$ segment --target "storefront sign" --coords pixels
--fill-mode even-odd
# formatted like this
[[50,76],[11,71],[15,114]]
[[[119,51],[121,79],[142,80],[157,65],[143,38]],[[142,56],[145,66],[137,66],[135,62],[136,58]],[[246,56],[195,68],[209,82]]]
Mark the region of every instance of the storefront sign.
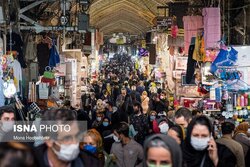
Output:
[[125,43],[123,38],[117,38],[116,40],[116,44],[121,45]]
[[173,19],[171,18],[173,17],[157,17],[157,28],[160,30],[166,30],[171,27]]

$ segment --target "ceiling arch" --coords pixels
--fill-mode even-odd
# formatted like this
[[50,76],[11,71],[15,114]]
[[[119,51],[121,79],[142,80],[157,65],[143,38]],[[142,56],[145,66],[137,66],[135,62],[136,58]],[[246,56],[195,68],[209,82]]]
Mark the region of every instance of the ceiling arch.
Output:
[[[89,10],[90,18],[90,22],[91,26],[98,28],[106,34],[115,31],[119,30],[127,32],[136,31],[133,33],[141,33],[147,31],[153,24],[153,20],[157,14],[157,6],[165,4],[168,0],[94,0],[91,5]],[[122,23],[123,27],[119,27]]]
[[140,15],[135,15],[132,13],[130,13],[123,9],[122,9],[120,10],[119,10],[115,12],[113,12],[115,13],[109,16],[111,17],[105,17],[96,22],[95,26],[98,28],[102,28],[100,27],[107,25],[107,23],[112,23],[114,19],[115,20],[124,20],[129,21],[133,24],[137,25],[137,26],[142,28],[145,27],[146,27],[152,23],[147,22],[149,21],[142,18],[144,17],[138,16]]
[[107,32],[111,32],[112,29],[124,29],[122,30],[127,29],[131,32],[131,30],[136,31],[136,33],[143,33],[143,29],[142,27],[138,27],[138,26],[128,21],[124,20],[120,20],[116,22],[114,22],[112,23],[102,27],[101,29],[100,27],[100,31]]

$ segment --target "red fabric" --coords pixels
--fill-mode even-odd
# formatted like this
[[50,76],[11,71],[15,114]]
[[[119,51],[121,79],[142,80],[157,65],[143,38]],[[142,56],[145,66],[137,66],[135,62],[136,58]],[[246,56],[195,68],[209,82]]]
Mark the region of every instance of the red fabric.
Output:
[[159,129],[158,124],[156,120],[154,120],[153,123],[153,132],[156,133],[160,133],[160,127]]
[[176,38],[178,33],[178,26],[177,25],[173,25],[171,28],[171,34],[173,38]]

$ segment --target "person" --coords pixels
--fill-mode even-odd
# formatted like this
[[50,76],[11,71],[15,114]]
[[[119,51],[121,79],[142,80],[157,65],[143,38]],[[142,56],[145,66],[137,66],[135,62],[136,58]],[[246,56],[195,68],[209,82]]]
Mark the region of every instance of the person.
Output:
[[180,108],[175,112],[175,115],[174,122],[179,125],[184,127],[186,129],[188,125],[192,119],[192,114],[190,110],[184,107]]
[[[35,157],[37,162],[38,166],[43,167],[69,167],[67,166],[76,167],[83,167],[83,162],[84,160],[79,157],[79,140],[80,140],[79,136],[80,130],[78,125],[76,121],[76,114],[74,111],[65,109],[58,109],[54,110],[48,110],[43,114],[42,121],[55,121],[55,125],[60,124],[69,124],[71,130],[66,132],[67,131],[57,131],[55,135],[51,134],[49,139],[45,139],[44,143],[34,148]],[[45,137],[46,136],[50,135],[45,132],[43,132]]]
[[192,116],[194,117],[202,115],[202,111],[197,109],[193,110],[192,111]]
[[166,135],[160,134],[156,134],[151,136],[145,141],[144,146],[144,166],[147,167],[165,166],[168,167],[182,167],[182,154],[180,146],[177,144],[175,140],[170,137]]
[[250,148],[249,150],[250,144],[250,139],[247,135],[248,128],[249,126],[247,122],[244,122],[242,123],[236,127],[235,133],[233,137],[233,139],[240,143],[242,145],[243,149],[246,162],[246,164],[250,163],[248,162],[250,157]]
[[222,126],[222,134],[223,136],[219,139],[216,140],[216,142],[226,146],[228,148],[233,152],[237,160],[237,167],[244,167],[245,165],[244,154],[243,149],[240,143],[239,143],[232,139],[233,134],[235,127],[233,123],[229,122],[223,122],[221,128]]
[[148,135],[147,131],[149,127],[148,124],[148,120],[147,116],[142,113],[142,109],[143,110],[140,103],[139,102],[135,102],[133,105],[134,113],[130,118],[130,124],[133,125],[134,128],[137,133],[134,137],[135,140],[142,145],[145,139],[145,135],[146,137]]
[[184,142],[182,147],[183,153],[183,167],[196,167],[198,166],[209,167],[213,166],[218,167],[235,167],[236,163],[236,158],[230,150],[225,146],[215,142],[214,138],[213,137],[213,127],[209,119],[205,116],[200,116],[195,118],[190,122],[190,123],[187,128],[187,135]]
[[153,123],[156,119],[157,113],[155,111],[151,111],[148,116],[149,128],[148,132],[149,134],[153,134],[154,133],[153,130]]
[[114,131],[114,138],[115,142],[112,144],[111,151],[111,155],[112,153],[115,157],[117,166],[122,167],[142,167],[143,165],[143,149],[141,145],[129,137],[129,126],[127,123],[123,122],[121,122]]
[[141,95],[136,89],[136,85],[132,85],[131,87],[131,91],[129,95],[131,96],[133,102],[137,101],[141,103]]
[[3,167],[40,167],[38,166],[37,166],[32,149],[26,145],[27,144],[11,141],[13,142],[0,143],[0,166]]
[[167,102],[166,104],[164,99],[162,98],[164,97],[161,97],[162,99],[159,98],[157,93],[152,93],[152,96],[149,102],[149,106],[150,110],[153,110],[157,112],[158,113],[167,112],[168,110]]
[[158,114],[156,119],[153,122],[153,129],[154,133],[158,133],[167,134],[167,131],[168,133],[169,128],[173,126],[173,123],[165,116],[167,115]]
[[145,90],[144,92],[143,90],[141,98],[141,103],[143,110],[143,114],[147,114],[149,109],[149,99],[148,94]]
[[181,126],[177,125],[173,125],[173,126],[169,128],[168,133],[169,136],[176,140],[176,142],[180,145],[184,142],[185,136],[184,128]]
[[0,108],[0,143],[6,133],[12,130],[13,128],[14,123],[15,119],[15,115],[14,110],[8,107],[9,108],[5,108],[3,106],[1,110]]
[[84,163],[85,166],[89,167],[94,166],[98,167],[99,166],[103,166],[105,161],[104,158],[102,139],[102,138],[99,132],[94,129],[90,129],[83,135],[83,139],[81,143],[80,141],[80,146],[81,154],[80,152],[81,157],[85,160]]
[[136,89],[142,96],[142,94],[145,90],[144,82],[141,80],[140,82],[139,80],[139,84]]
[[101,134],[102,137],[104,135],[102,134],[106,131],[112,131],[112,125],[110,119],[108,117],[104,117],[103,120],[102,124],[95,129]]
[[111,101],[112,100],[110,95],[106,89],[105,88],[102,92],[103,96],[102,94],[101,100],[103,100],[105,102]]
[[125,100],[126,94],[127,96],[127,92],[126,88],[122,88],[121,90],[121,94],[117,97],[116,102],[116,107],[120,108]]
[[110,118],[108,119],[112,121],[112,116],[114,112],[113,103],[110,101],[105,104],[107,104],[106,107],[106,111],[105,116],[108,118]]
[[102,125],[103,120],[104,116],[104,113],[101,112],[97,113],[96,114],[96,121],[95,119],[92,125],[92,128],[97,128],[101,125]]

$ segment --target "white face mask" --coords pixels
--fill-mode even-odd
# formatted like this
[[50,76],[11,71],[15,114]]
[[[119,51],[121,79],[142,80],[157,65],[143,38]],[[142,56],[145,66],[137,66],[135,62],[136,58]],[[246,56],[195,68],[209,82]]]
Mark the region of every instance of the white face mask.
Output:
[[115,135],[113,135],[113,138],[115,142],[120,142],[119,138]]
[[[71,145],[61,144],[60,147],[60,151],[56,151],[53,147],[52,149],[57,156],[58,158],[59,159],[63,161],[68,162],[72,161],[78,157],[80,151],[79,148],[79,143],[77,144],[69,144]],[[59,145],[58,143],[57,145]]]
[[2,127],[1,127],[4,132],[8,132],[12,130],[15,122],[13,121],[3,121],[2,123]]
[[169,129],[169,125],[166,123],[164,123],[159,126],[160,130],[160,133],[164,134],[168,134],[167,133]]
[[210,140],[210,137],[203,138],[195,137],[192,136],[191,139],[191,144],[194,149],[198,151],[201,151],[207,148],[209,140]]
[[97,121],[101,121],[102,119],[102,117],[97,117]]

